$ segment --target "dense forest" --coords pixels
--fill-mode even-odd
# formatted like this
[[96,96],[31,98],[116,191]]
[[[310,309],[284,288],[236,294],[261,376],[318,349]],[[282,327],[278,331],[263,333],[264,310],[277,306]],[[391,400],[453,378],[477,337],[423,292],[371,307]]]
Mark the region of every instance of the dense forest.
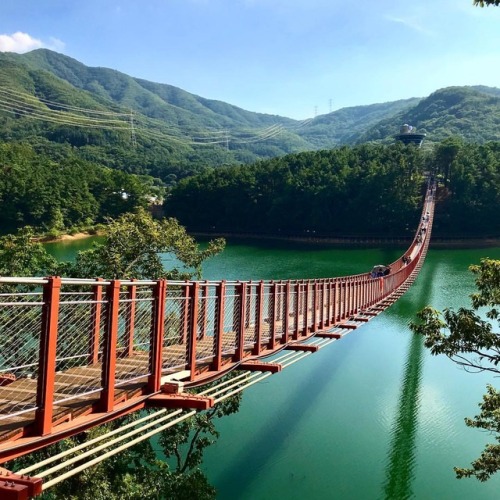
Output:
[[246,165],[205,168],[201,173],[182,179],[173,187],[167,188],[161,180],[149,176],[131,174],[81,159],[70,145],[32,145],[20,143],[0,143],[0,201],[2,205],[0,216],[1,233],[5,234],[27,225],[54,236],[91,227],[112,217],[144,207],[169,193],[163,209],[166,214],[177,218],[192,231],[271,234],[286,236],[410,236],[417,221],[426,172],[434,172],[441,181],[435,223],[435,236],[500,236],[500,143],[472,144],[451,137],[429,150],[396,144],[388,146],[371,144],[287,155]]
[[181,181],[173,190],[165,205],[166,213],[176,217],[192,231],[247,233],[251,232],[300,236],[342,236],[377,235],[381,237],[411,235],[418,221],[419,205],[424,186],[424,173],[433,171],[441,180],[436,221],[436,235],[471,236],[500,235],[498,211],[500,204],[500,142],[481,145],[467,144],[458,139],[445,140],[431,152],[399,144],[389,146],[365,145],[289,155],[243,167],[209,169],[201,174]]
[[63,232],[87,228],[105,220],[147,205],[151,197],[160,193],[161,189],[153,178],[128,174],[124,172],[107,168],[82,160],[75,156],[70,146],[61,146],[57,151],[58,157],[56,162],[53,146],[49,155],[26,144],[0,144],[0,203],[2,207],[0,214],[0,231],[5,234],[27,225],[33,226],[40,232],[50,232],[54,235]]

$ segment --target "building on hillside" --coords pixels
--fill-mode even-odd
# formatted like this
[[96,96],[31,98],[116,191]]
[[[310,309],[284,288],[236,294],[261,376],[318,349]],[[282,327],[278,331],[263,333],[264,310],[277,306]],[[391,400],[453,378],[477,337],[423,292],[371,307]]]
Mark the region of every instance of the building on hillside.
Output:
[[395,135],[395,139],[400,141],[406,144],[414,144],[419,147],[420,147],[426,135],[425,133],[417,133],[415,128],[408,124],[404,124],[400,129],[400,134]]

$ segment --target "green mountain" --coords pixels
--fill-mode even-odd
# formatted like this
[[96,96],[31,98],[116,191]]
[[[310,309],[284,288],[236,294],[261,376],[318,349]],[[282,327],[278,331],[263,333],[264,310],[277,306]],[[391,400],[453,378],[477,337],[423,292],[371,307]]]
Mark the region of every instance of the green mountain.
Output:
[[168,184],[211,166],[245,164],[294,152],[331,148],[339,145],[366,142],[391,143],[403,122],[427,131],[427,141],[437,141],[452,135],[479,142],[498,138],[500,89],[485,87],[454,87],[440,90],[425,99],[415,98],[386,103],[345,108],[307,120],[299,121],[280,116],[251,112],[220,101],[206,99],[173,86],[134,78],[113,69],[89,67],[67,56],[45,49],[39,49],[26,54],[0,53],[0,142],[28,141],[35,149],[55,157],[68,145],[84,160],[132,173],[147,174],[160,178]]

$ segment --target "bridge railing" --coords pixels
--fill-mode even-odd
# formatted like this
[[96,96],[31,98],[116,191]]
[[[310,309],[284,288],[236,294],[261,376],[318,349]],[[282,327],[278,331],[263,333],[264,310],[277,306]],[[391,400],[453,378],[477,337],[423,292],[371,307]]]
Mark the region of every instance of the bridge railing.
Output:
[[34,412],[36,433],[47,434],[58,420],[60,407],[76,401],[91,400],[96,411],[112,412],[124,391],[136,387],[139,394],[153,394],[159,391],[166,377],[181,373],[184,379],[192,382],[249,358],[268,354],[289,343],[302,341],[320,331],[342,323],[380,302],[397,289],[410,277],[420,259],[428,233],[423,233],[419,231],[405,255],[412,255],[411,263],[395,260],[388,276],[372,278],[369,273],[350,276],[322,279],[274,281],[209,281],[81,280],[56,277],[42,278],[0,278],[0,422]]
[[[329,279],[258,282],[200,282],[69,280],[54,277],[38,280],[33,284],[42,289],[31,292],[16,292],[0,293],[0,376],[5,384],[10,377],[25,380],[26,393],[20,393],[18,383],[11,397],[12,404],[0,406],[0,419],[35,410],[45,414],[48,406],[57,406],[72,400],[99,394],[100,407],[110,409],[120,387],[147,379],[150,392],[159,390],[161,377],[173,372],[189,370],[191,381],[203,370],[219,370],[226,361],[237,362],[249,356],[258,356],[289,342],[298,340],[345,320],[380,300],[406,279],[413,268],[409,265],[384,278],[370,278],[368,274]],[[4,384],[2,391],[5,400],[10,386]],[[36,398],[31,389],[37,384]],[[21,288],[26,283],[21,280],[17,283]]]

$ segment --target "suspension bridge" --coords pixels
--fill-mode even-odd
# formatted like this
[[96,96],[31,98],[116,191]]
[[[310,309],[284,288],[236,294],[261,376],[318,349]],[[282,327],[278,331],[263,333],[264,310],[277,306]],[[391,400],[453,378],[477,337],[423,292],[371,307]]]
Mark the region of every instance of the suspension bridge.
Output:
[[[0,464],[134,412],[150,408],[146,415],[120,428],[14,473],[0,467],[0,498],[17,500],[36,496],[53,485],[201,411],[205,410],[341,338],[381,313],[409,289],[423,264],[430,240],[434,212],[435,186],[429,185],[424,200],[422,214],[414,239],[404,254],[388,266],[391,272],[380,276],[370,273],[324,279],[276,281],[200,281],[69,279],[57,277],[37,278],[0,277]],[[232,370],[238,370],[232,378],[222,378]]]

